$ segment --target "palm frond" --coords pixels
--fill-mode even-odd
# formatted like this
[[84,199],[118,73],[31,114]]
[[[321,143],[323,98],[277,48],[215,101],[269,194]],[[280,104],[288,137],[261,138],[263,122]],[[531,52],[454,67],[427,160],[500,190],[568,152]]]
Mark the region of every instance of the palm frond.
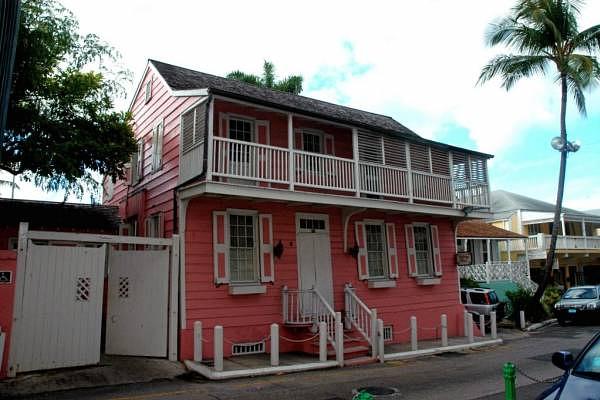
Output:
[[481,84],[495,77],[499,77],[502,81],[502,87],[508,90],[512,88],[516,82],[522,78],[530,77],[536,74],[545,74],[549,60],[548,56],[542,55],[535,56],[531,55],[499,55],[494,58],[483,68],[478,80],[477,84]]
[[274,87],[275,79],[275,69],[273,63],[270,62],[265,60],[263,66],[263,71],[262,82],[264,86],[268,88],[272,88]]
[[591,53],[600,51],[600,25],[595,25],[578,33],[571,41],[571,46],[573,50],[583,50]]
[[300,94],[304,88],[302,88],[303,82],[303,77],[298,75],[293,75],[283,79],[279,81],[275,84],[274,89],[295,94]]
[[262,86],[261,82],[261,78],[257,76],[252,74],[248,74],[238,70],[236,70],[226,75],[227,79],[232,79],[244,82],[258,86]]
[[580,81],[577,80],[577,77],[572,77],[574,76],[566,75],[568,91],[572,96],[574,101],[581,115],[586,116],[587,114],[585,96],[583,92],[583,88]]
[[529,54],[538,54],[552,47],[552,42],[547,42],[547,36],[539,29],[525,25],[512,18],[505,18],[497,23],[491,24],[486,33],[486,43],[491,46],[502,44],[519,52],[523,52]]

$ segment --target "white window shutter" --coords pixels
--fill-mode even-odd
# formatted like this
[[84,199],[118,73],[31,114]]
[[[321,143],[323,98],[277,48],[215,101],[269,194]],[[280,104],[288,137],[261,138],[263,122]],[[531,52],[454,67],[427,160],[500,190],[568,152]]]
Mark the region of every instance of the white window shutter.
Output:
[[156,129],[157,133],[156,148],[156,157],[155,170],[159,170],[162,166],[163,141],[164,131],[164,122],[162,121],[157,125]]
[[395,223],[385,223],[386,230],[387,248],[389,275],[390,278],[398,278],[398,264],[397,247],[396,238]]
[[213,255],[215,283],[219,284],[228,283],[229,281],[229,268],[228,264],[229,243],[228,220],[227,213],[223,211],[213,211]]
[[330,134],[324,134],[324,154],[335,156],[334,147],[334,136]]
[[152,172],[156,171],[159,168],[157,167],[158,161],[158,126],[159,125],[155,126],[152,132],[152,147],[151,160]]
[[430,225],[433,255],[434,267],[434,272],[435,276],[442,276],[442,267],[441,254],[439,238],[438,227],[435,225]]
[[415,244],[413,226],[412,224],[405,224],[405,233],[406,245],[408,260],[408,270],[409,276],[413,277],[417,275],[417,266],[415,248]]
[[359,280],[365,280],[369,279],[368,258],[366,239],[366,230],[364,222],[357,221],[355,224],[356,239],[356,243],[358,247],[358,256],[357,254]]
[[272,214],[259,214],[259,228],[260,250],[260,262],[261,282],[274,282],[274,270],[273,247],[273,243]]

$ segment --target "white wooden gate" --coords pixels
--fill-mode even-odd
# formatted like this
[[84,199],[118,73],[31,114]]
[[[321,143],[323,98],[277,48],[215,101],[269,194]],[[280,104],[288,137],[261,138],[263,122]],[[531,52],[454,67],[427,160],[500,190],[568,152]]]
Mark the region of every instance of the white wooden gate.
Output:
[[144,250],[142,251],[109,249],[108,295],[106,333],[106,354],[164,357],[167,355],[167,324],[168,310],[169,250]]
[[102,304],[106,245],[97,248],[38,245],[34,244],[29,240],[22,303],[18,314],[20,330],[13,337],[11,347],[15,346],[12,364],[15,373],[27,371],[84,365],[98,363],[100,358],[100,345],[102,310]]
[[[13,322],[9,349],[8,376],[15,376],[17,372],[94,364],[100,361],[102,313],[104,278],[107,271],[106,254],[110,253],[108,268],[109,285],[114,296],[119,297],[119,277],[129,277],[128,294],[138,303],[132,309],[111,301],[110,310],[119,322],[110,327],[110,317],[107,326],[112,330],[106,347],[116,353],[167,357],[171,360],[177,360],[177,336],[179,267],[179,238],[174,234],[171,239],[161,238],[39,231],[28,231],[28,223],[20,223]],[[133,246],[131,250],[124,251],[112,249],[124,244]],[[137,250],[133,248],[159,248],[164,250]],[[110,272],[113,263],[115,272]]]

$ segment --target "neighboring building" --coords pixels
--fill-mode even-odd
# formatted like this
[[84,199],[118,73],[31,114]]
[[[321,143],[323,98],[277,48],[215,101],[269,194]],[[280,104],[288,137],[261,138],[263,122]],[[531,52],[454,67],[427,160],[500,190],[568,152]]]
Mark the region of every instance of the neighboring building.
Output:
[[[550,243],[550,239],[554,215],[554,205],[528,197],[501,190],[491,192],[493,218],[489,222],[495,226],[528,236],[528,246],[516,243],[510,250],[511,258],[518,259],[526,256],[530,259],[531,276],[534,281],[540,282],[543,276],[543,268]],[[555,279],[558,283],[567,287],[586,284],[600,284],[600,216],[571,209],[563,208],[560,221],[559,234],[556,248]]]
[[457,248],[457,262],[461,277],[468,277],[481,282],[490,283],[494,281],[511,281],[529,289],[534,287],[530,278],[529,261],[526,254],[519,254],[517,259],[512,258],[515,254],[511,253],[510,248],[525,248],[527,236],[496,227],[479,220],[461,221],[456,228]]
[[17,250],[19,222],[28,222],[31,230],[91,233],[117,234],[120,221],[117,207],[102,205],[89,205],[83,204],[11,199],[0,199],[0,250]]
[[[181,235],[180,340],[180,360],[193,358],[193,322],[201,320],[207,333],[216,325],[223,325],[227,342],[226,357],[264,339],[271,323],[279,323],[286,338],[309,338],[312,312],[340,311],[352,318],[344,303],[351,283],[355,294],[384,321],[387,338],[392,342],[408,341],[409,318],[415,315],[424,326],[438,326],[441,313],[448,314],[450,335],[458,335],[463,325],[463,308],[459,299],[455,253],[455,225],[469,214],[471,218],[490,218],[487,166],[488,155],[424,139],[389,117],[251,85],[150,60],[130,106],[138,149],[132,160],[128,181],[104,182],[106,204],[118,206],[123,220],[122,233],[146,236],[169,236],[176,231]],[[314,344],[281,343],[282,351],[315,351]],[[212,335],[206,334],[205,357],[212,357]],[[436,334],[432,331],[422,331],[423,338]],[[347,321],[353,327],[360,321]]]

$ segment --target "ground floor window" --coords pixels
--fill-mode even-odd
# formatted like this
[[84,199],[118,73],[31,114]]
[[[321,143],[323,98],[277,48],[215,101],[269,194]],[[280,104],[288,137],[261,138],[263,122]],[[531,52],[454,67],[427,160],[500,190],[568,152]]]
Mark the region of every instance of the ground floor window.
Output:
[[368,263],[369,277],[374,278],[381,278],[386,277],[386,271],[388,270],[387,263],[387,259],[385,249],[386,249],[383,224],[365,224],[366,236],[366,242]]
[[429,227],[425,225],[413,227],[415,244],[415,252],[417,268],[417,275],[433,275],[433,267],[430,234]]
[[235,283],[254,282],[258,281],[259,276],[258,259],[258,252],[256,236],[256,215],[243,215],[229,214],[229,260],[230,282]]

